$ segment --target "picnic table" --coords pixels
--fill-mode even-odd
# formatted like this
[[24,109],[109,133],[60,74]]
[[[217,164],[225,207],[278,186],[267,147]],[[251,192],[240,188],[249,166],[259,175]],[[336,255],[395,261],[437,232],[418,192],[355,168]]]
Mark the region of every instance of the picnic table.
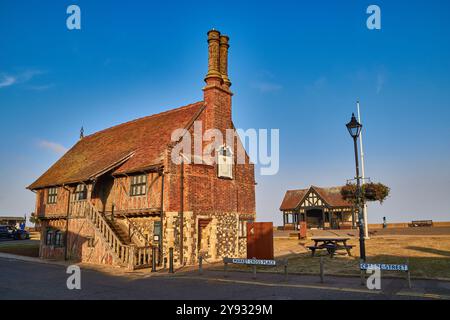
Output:
[[312,246],[308,246],[308,249],[311,250],[312,256],[314,256],[317,250],[327,250],[328,253],[332,258],[337,250],[346,250],[347,254],[351,257],[351,250],[353,247],[352,245],[348,245],[347,242],[351,238],[343,237],[314,237],[310,239],[316,243]]

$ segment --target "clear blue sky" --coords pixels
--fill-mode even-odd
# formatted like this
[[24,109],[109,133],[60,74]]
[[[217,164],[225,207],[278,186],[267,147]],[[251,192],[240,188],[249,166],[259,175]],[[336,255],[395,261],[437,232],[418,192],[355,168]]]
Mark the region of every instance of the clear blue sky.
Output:
[[[213,27],[229,35],[231,40],[229,69],[234,91],[233,114],[235,124],[240,128],[280,128],[280,171],[276,176],[257,177],[257,211],[259,221],[281,221],[278,208],[286,189],[339,185],[354,176],[353,146],[345,126],[355,108],[355,101],[360,98],[362,106],[366,157],[366,175],[391,187],[391,197],[382,205],[369,205],[369,222],[380,222],[384,215],[391,221],[418,219],[450,220],[450,19],[450,4],[447,0],[409,1],[182,1],[35,1],[1,0],[0,5],[0,104],[3,120],[0,129],[0,215],[21,215],[34,211],[34,195],[25,188],[76,142],[82,124],[88,134],[121,122],[201,100],[203,81],[207,66],[206,32]],[[379,4],[382,14],[382,31],[371,31],[366,28],[366,7],[371,4]],[[66,27],[66,8],[71,4],[79,5],[82,12],[82,31],[69,31]]]

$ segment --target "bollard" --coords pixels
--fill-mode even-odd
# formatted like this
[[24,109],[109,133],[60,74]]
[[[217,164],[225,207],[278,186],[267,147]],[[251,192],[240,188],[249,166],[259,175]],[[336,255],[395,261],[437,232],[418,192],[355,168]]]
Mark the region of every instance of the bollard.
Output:
[[203,273],[202,262],[203,258],[200,254],[199,259],[199,274],[202,275]]
[[284,263],[284,269],[285,281],[289,280],[288,279],[288,260],[286,259]]
[[256,265],[253,265],[253,279],[256,279]]
[[163,269],[166,270],[167,268],[167,257],[164,257],[163,260]]
[[408,287],[410,290],[412,286],[411,285],[411,280],[410,269],[409,258],[407,258],[406,263],[408,269],[407,272],[407,277]]
[[225,262],[224,267],[224,278],[227,278],[228,276],[227,272],[228,270],[228,263]]
[[172,260],[174,260],[173,251],[174,249],[173,248],[169,248],[169,273],[174,273],[174,264],[173,266],[174,261]]
[[152,249],[152,268],[151,272],[156,272],[156,247],[153,246]]
[[323,257],[320,257],[320,273],[321,283],[324,283],[324,268]]

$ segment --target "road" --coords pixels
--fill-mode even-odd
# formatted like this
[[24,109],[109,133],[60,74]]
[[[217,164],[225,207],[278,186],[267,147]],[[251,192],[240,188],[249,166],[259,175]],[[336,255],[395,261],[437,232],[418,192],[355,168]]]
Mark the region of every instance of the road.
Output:
[[205,275],[202,279],[197,273],[185,276],[153,275],[149,273],[139,277],[116,276],[95,270],[81,268],[81,290],[68,290],[65,282],[69,276],[64,265],[45,264],[0,258],[0,299],[154,299],[207,300],[211,299],[260,300],[321,299],[384,299],[388,298],[403,299],[412,298],[405,296],[389,296],[364,292],[359,292],[322,288],[296,286],[295,284],[278,284],[273,280],[271,284],[258,281],[252,281],[250,275],[240,273],[236,279],[232,276],[226,279],[209,279]]

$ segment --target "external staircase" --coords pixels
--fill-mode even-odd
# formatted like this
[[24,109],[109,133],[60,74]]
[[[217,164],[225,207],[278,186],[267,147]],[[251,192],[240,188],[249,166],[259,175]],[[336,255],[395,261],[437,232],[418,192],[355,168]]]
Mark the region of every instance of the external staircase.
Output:
[[[151,261],[152,247],[148,245],[136,245],[132,240],[128,233],[126,232],[116,223],[112,219],[108,219],[101,213],[97,209],[90,201],[85,201],[86,204],[84,210],[86,219],[96,231],[100,238],[113,256],[119,265],[132,270],[143,268],[147,268],[151,266]],[[143,236],[136,230],[133,230],[133,234],[138,235],[139,237]],[[135,227],[128,221],[130,229]]]

